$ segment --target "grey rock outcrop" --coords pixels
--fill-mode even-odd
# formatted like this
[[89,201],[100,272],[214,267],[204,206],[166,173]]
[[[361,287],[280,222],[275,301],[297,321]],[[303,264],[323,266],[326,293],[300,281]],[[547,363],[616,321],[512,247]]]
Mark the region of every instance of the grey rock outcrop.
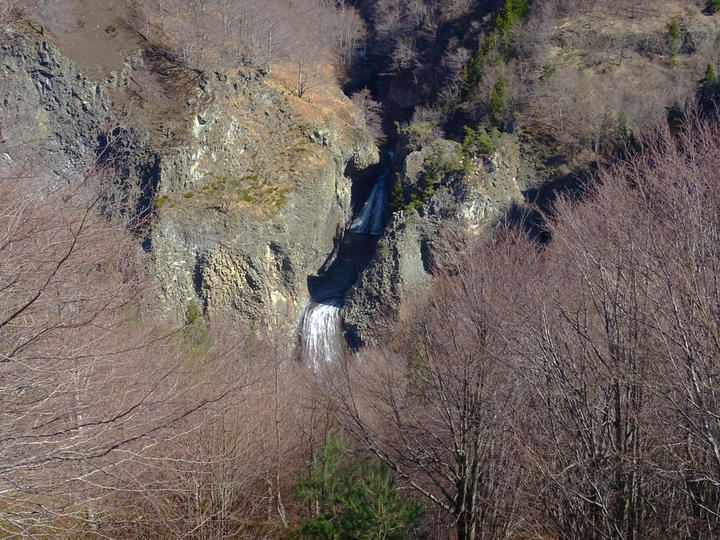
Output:
[[370,137],[328,110],[311,121],[298,110],[303,104],[268,78],[242,71],[236,78],[220,74],[203,82],[191,122],[192,142],[175,153],[163,156],[158,191],[161,204],[152,234],[154,267],[168,305],[180,307],[197,298],[209,313],[233,314],[246,319],[264,319],[271,325],[298,319],[309,299],[306,279],[323,265],[350,218],[351,181],[345,174],[346,168],[363,169],[378,161],[378,151]]
[[[166,78],[158,84],[157,58],[135,53],[106,81],[91,81],[42,34],[31,27],[18,25],[0,45],[0,102],[3,106],[2,136],[5,140],[28,141],[27,150],[15,149],[0,161],[0,168],[11,169],[24,160],[35,159],[53,182],[69,182],[72,175],[83,172],[94,162],[108,160],[102,191],[109,201],[121,200],[125,206],[121,218],[128,221],[139,214],[151,215],[145,244],[162,299],[170,316],[182,317],[188,303],[195,300],[210,314],[238,320],[263,320],[278,327],[294,320],[308,301],[307,278],[323,265],[350,217],[351,182],[345,171],[361,170],[379,161],[378,150],[368,133],[354,125],[350,104],[338,87],[328,86],[316,104],[298,99],[276,79],[251,69],[202,74],[172,65],[161,75]],[[184,78],[179,82],[173,80],[175,73]],[[138,94],[146,83],[145,96]]]
[[91,164],[96,156],[98,130],[104,123],[109,122],[111,105],[107,92],[98,84],[85,77],[72,62],[62,56],[53,45],[33,32],[25,32],[21,24],[8,29],[9,39],[0,42],[0,98],[2,139],[6,142],[5,147],[12,147],[12,151],[7,151],[0,165],[7,170],[14,166],[21,167],[25,161],[40,172],[37,179],[52,182],[71,182],[74,175]]
[[[513,204],[522,204],[523,200],[517,181],[521,166],[517,151],[511,144],[505,144],[502,149],[488,157],[476,160],[472,164],[472,173],[463,178],[451,174],[447,175],[427,202],[416,209],[396,212],[378,244],[376,253],[355,284],[346,294],[343,312],[344,323],[350,342],[357,346],[378,344],[390,335],[394,327],[412,307],[416,300],[421,300],[427,293],[432,281],[432,268],[436,250],[433,241],[437,239],[443,228],[450,225],[462,227],[471,234],[495,225]],[[401,181],[406,191],[416,186],[430,156],[439,147],[451,150],[456,143],[450,141],[438,140],[418,150],[404,153]]]

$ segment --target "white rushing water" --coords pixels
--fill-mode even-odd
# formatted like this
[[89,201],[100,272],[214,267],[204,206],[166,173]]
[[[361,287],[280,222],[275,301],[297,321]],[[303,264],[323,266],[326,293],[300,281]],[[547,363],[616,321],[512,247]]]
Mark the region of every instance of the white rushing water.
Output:
[[387,180],[389,175],[389,171],[384,171],[378,178],[374,185],[368,198],[363,205],[359,213],[354,219],[349,230],[354,233],[362,234],[381,235],[383,228],[383,218],[388,196],[387,191]]
[[325,300],[320,303],[312,304],[307,310],[304,317],[302,332],[302,359],[305,366],[317,372],[341,357],[341,350],[340,307],[342,301],[338,298]]
[[[305,366],[317,372],[341,358],[342,350],[342,336],[340,316],[341,298],[330,298],[317,303],[311,304],[305,312],[302,329],[302,360]],[[376,235],[382,234],[384,213],[388,197],[387,183],[389,174],[389,167],[380,174],[373,187],[370,194],[358,214],[351,223],[350,231],[357,234]],[[392,158],[392,153],[388,152],[389,157]]]

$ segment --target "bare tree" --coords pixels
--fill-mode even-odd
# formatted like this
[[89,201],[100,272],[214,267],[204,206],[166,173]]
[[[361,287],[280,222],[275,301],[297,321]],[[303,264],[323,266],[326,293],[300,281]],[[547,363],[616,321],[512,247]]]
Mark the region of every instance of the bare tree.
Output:
[[[567,214],[565,204],[558,207],[561,221],[552,229],[553,241],[546,271],[551,280],[539,284],[536,295],[537,316],[529,326],[528,377],[534,389],[531,423],[544,428],[534,432],[541,440],[531,439],[526,443],[541,476],[546,481],[545,502],[549,518],[563,535],[571,532],[587,537],[625,538],[645,534],[650,480],[644,466],[651,440],[646,434],[651,400],[643,386],[651,368],[648,356],[641,351],[650,338],[644,318],[649,306],[648,278],[642,253],[646,245],[640,216],[631,212],[632,201],[619,185],[617,191],[607,186],[582,208]],[[610,203],[619,206],[615,219],[600,221],[601,209],[607,209]]]
[[583,203],[564,201],[556,207],[556,217],[549,228],[552,237],[531,309],[537,310],[518,343],[528,367],[524,371],[535,392],[528,408],[527,456],[542,480],[540,503],[557,534],[602,538],[636,538],[669,534],[681,536],[716,535],[718,526],[718,405],[714,382],[717,377],[718,330],[716,269],[718,264],[718,188],[716,172],[720,159],[716,127],[691,121],[675,139],[666,130],[647,139],[644,151],[625,163],[602,169]]
[[129,233],[98,215],[100,198],[86,185],[95,174],[60,188],[32,175],[0,181],[0,254],[0,408],[0,495],[5,503],[0,526],[8,535],[98,529],[109,506],[104,502],[116,492],[130,489],[136,481],[132,464],[178,424],[187,422],[207,403],[217,402],[235,386],[208,384],[223,362],[193,363],[182,350],[175,347],[177,332],[152,323],[142,297],[151,288],[140,267],[136,243]]
[[354,435],[360,445],[383,460],[414,489],[443,511],[460,539],[509,536],[518,530],[517,510],[520,500],[519,482],[521,474],[513,441],[513,413],[522,401],[517,379],[510,361],[506,333],[513,332],[505,316],[519,289],[507,289],[503,286],[507,275],[522,269],[524,250],[514,247],[525,242],[515,235],[513,241],[500,241],[476,252],[458,254],[451,251],[438,272],[437,288],[409,348],[397,354],[378,354],[357,364],[348,364],[344,371],[345,383],[336,399],[342,398],[346,430]]
[[351,95],[351,101],[354,107],[358,126],[368,130],[378,144],[382,143],[385,139],[382,123],[382,108],[381,104],[373,99],[370,91],[365,88]]
[[137,7],[137,25],[143,28],[141,32],[144,36],[174,51],[183,62],[195,69],[203,69],[233,66],[241,62],[250,63],[269,72],[273,63],[290,61],[298,66],[298,93],[303,94],[314,84],[322,62],[333,61],[343,70],[350,65],[364,34],[363,23],[355,8],[344,3],[327,2],[323,0],[305,0],[289,3],[283,0],[260,2],[256,0],[210,0],[206,1],[186,0],[170,3],[165,0],[154,0]]
[[355,8],[343,0],[337,7],[333,17],[329,18],[331,48],[336,54],[339,67],[344,70],[351,66],[357,52],[360,47],[365,36],[364,22]]

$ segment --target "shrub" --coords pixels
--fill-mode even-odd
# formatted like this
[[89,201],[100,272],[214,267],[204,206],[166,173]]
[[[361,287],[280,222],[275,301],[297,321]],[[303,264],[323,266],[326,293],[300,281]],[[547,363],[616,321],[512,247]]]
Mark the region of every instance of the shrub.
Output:
[[315,464],[309,476],[301,480],[296,490],[297,496],[303,500],[315,500],[320,510],[315,517],[302,521],[300,531],[303,535],[312,538],[379,538],[403,540],[416,530],[425,511],[419,503],[400,497],[389,467],[379,462],[341,464],[347,450],[342,434],[337,436],[327,433],[325,446],[320,461]]
[[408,124],[400,124],[396,122],[396,128],[400,134],[406,138],[408,147],[417,150],[428,144],[440,137],[441,133],[436,124],[430,121],[416,121]]
[[475,158],[487,155],[493,153],[496,148],[496,141],[500,134],[496,128],[489,133],[481,126],[474,130],[468,126],[464,126],[465,134],[461,149],[461,153],[464,160],[470,158]]
[[183,349],[187,349],[194,352],[198,357],[203,358],[213,345],[213,340],[203,318],[202,310],[194,300],[191,300],[187,306],[185,314],[185,324],[182,330],[182,343]]
[[681,33],[681,20],[679,16],[673,16],[667,26],[667,35],[669,48],[670,64],[673,65],[676,63],[676,59],[679,49]]
[[506,0],[502,9],[498,12],[493,20],[491,29],[464,67],[461,77],[462,91],[462,98],[467,99],[485,74],[486,60],[490,55],[497,48],[506,60],[512,53],[512,37],[514,28],[529,14],[529,0]]
[[390,207],[393,212],[401,210],[405,207],[405,198],[401,180],[400,176],[396,174],[395,180],[392,185],[390,193]]
[[355,109],[356,121],[359,127],[366,129],[373,137],[377,144],[381,144],[385,142],[386,138],[383,128],[382,121],[382,108],[381,104],[373,99],[370,91],[365,88],[351,95],[351,101]]
[[[714,64],[708,63],[703,79],[700,82],[701,86],[709,86],[717,82],[717,73]],[[717,1],[720,2],[720,0]]]
[[504,77],[500,76],[494,85],[490,100],[490,119],[493,126],[501,130],[504,129],[506,123],[508,112],[507,108],[506,87],[506,82]]
[[165,196],[158,197],[154,202],[154,206],[159,209],[160,208],[161,208],[168,202],[169,198],[167,195],[163,195]]

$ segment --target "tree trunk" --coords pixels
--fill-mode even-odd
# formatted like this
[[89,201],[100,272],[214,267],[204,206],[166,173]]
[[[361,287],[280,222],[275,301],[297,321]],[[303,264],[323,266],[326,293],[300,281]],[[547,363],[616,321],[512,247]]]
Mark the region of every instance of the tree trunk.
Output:
[[468,512],[463,512],[458,519],[457,526],[457,532],[458,540],[475,540],[475,517]]
[[476,536],[476,519],[474,507],[462,509],[458,518],[456,527],[458,540],[475,540]]

